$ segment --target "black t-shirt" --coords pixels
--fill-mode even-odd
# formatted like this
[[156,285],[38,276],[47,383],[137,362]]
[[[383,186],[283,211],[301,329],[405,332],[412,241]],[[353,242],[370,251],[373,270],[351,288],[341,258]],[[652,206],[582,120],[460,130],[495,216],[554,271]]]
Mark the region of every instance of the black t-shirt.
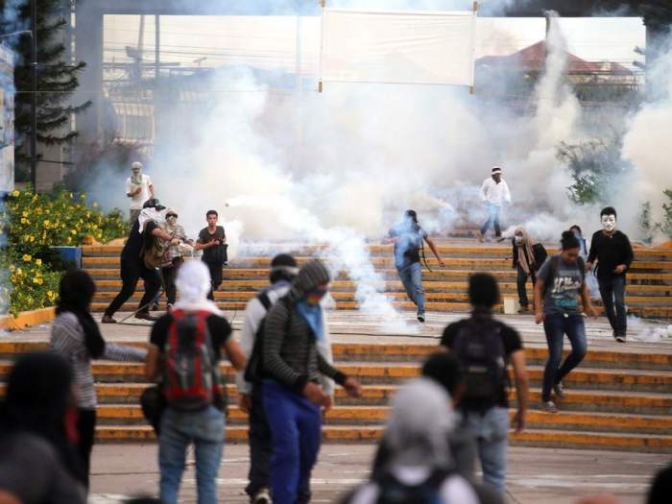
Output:
[[[211,247],[203,249],[202,261],[209,263],[224,263],[224,258],[223,245],[219,245]],[[198,240],[197,238],[198,243],[204,244],[209,243],[212,239],[221,240],[225,239],[225,231],[223,226],[216,226],[215,233],[210,233],[207,227],[202,229],[199,233]]]
[[[213,314],[207,317],[208,328],[217,360],[221,360],[221,348],[226,342],[232,334],[232,329],[229,323],[225,318]],[[150,337],[150,343],[158,347],[163,354],[167,342],[170,325],[174,320],[171,314],[165,314],[157,320],[152,329]]]
[[146,236],[150,236],[153,230],[158,227],[154,221],[150,220],[145,223],[143,234],[139,232],[139,220],[136,219],[126,243],[121,253],[121,257],[125,259],[132,259],[141,260],[140,257],[141,252],[144,242]]
[[632,247],[627,235],[618,230],[611,235],[607,235],[602,231],[598,231],[593,234],[588,262],[593,263],[597,258],[597,277],[603,279],[613,276],[625,276],[625,271],[619,275],[614,273],[614,269],[621,264],[625,264],[628,269],[633,261],[634,255]]
[[[507,366],[509,356],[516,351],[523,349],[523,345],[522,340],[518,332],[513,328],[499,321],[494,322],[500,326],[500,335],[502,335],[505,354],[507,359]],[[452,349],[455,339],[468,319],[464,319],[450,324],[444,329],[440,344]],[[506,386],[503,386],[496,404],[501,407],[508,407],[508,400]],[[465,410],[480,409],[478,404],[470,404],[469,399],[463,399],[460,403],[458,407]]]

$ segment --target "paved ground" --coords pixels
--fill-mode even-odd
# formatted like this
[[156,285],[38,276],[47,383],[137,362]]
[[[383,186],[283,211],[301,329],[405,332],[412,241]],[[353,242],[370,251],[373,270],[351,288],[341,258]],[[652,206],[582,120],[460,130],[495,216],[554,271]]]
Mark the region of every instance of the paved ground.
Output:
[[[574,504],[579,497],[601,493],[609,493],[617,496],[621,504],[643,504],[649,481],[658,469],[670,461],[669,457],[653,454],[645,454],[525,448],[510,448],[507,493],[509,504]],[[92,504],[111,504],[119,501],[120,495],[156,494],[158,486],[158,473],[156,459],[156,444],[146,445],[99,445],[94,448],[92,475]],[[322,450],[319,462],[313,474],[312,486],[314,494],[313,502],[334,502],[341,493],[359,482],[367,474],[374,447],[364,445],[325,445]],[[219,485],[220,502],[242,504],[249,501],[244,493],[248,463],[247,446],[228,444],[220,470]],[[180,502],[186,504],[196,503],[193,465],[185,473]]]
[[[648,482],[656,470],[672,460],[667,455],[525,448],[512,448],[509,453],[508,494],[510,503],[574,503],[577,497],[602,492],[609,492],[618,496],[622,504],[642,503]],[[94,504],[104,504],[118,501],[118,496],[142,493],[156,493],[158,477],[156,461],[156,444],[130,445],[97,445],[94,450],[92,488]],[[329,313],[333,342],[417,343],[435,345],[445,324],[464,315],[458,314],[428,313],[428,323],[421,325],[415,321],[412,312],[395,317],[372,316],[359,313],[342,311]],[[331,502],[344,490],[360,481],[367,473],[373,447],[365,445],[325,445],[314,475],[313,488],[316,502]],[[605,318],[595,321],[587,318],[588,348],[637,352],[672,353],[669,321],[662,322],[631,320],[628,344],[624,345],[615,342]],[[220,472],[220,493],[223,501],[234,503],[247,502],[243,492],[248,463],[246,446],[228,444]],[[129,324],[101,325],[104,336],[111,341],[147,341],[149,334],[150,323],[129,319]],[[520,331],[527,347],[546,345],[543,332],[530,316],[501,317]],[[45,325],[23,331],[1,334],[0,340],[43,341],[48,339],[49,327]],[[185,477],[183,503],[195,502],[193,468]],[[230,312],[226,315],[238,331],[242,320],[242,312]],[[124,314],[117,314],[117,320],[123,319]]]

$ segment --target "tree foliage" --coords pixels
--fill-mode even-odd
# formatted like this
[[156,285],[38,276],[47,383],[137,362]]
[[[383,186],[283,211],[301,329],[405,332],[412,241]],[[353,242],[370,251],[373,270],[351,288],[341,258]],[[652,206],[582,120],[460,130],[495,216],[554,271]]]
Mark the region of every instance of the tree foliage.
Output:
[[[90,101],[75,105],[70,104],[72,95],[79,85],[78,76],[85,67],[85,63],[68,61],[65,32],[68,22],[66,18],[70,11],[73,0],[36,0],[37,11],[37,141],[43,145],[61,145],[71,143],[77,135],[76,131],[68,127],[73,115],[78,113],[90,106]],[[31,98],[32,94],[31,61],[31,38],[29,34],[23,34],[11,40],[18,55],[18,60],[15,70],[15,121],[16,145],[15,156],[17,180],[26,180],[29,172],[30,156],[29,148],[31,131]],[[8,34],[29,29],[31,12],[29,0],[0,0],[0,33]]]

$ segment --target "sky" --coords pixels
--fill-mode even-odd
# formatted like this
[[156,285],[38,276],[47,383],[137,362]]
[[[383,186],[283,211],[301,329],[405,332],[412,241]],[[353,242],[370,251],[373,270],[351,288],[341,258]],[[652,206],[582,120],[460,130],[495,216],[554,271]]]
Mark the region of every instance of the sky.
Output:
[[[214,67],[222,65],[226,61],[225,54],[245,57],[256,65],[280,64],[289,69],[294,67],[297,19],[292,16],[257,17],[191,16],[161,16],[161,60],[165,63],[173,63],[182,67]],[[640,57],[633,52],[636,46],[645,47],[645,29],[640,18],[613,18],[568,18],[560,20],[560,25],[566,37],[569,51],[588,61],[614,61],[631,67],[632,61]],[[476,57],[510,54],[544,39],[546,21],[542,18],[482,18],[477,23]],[[125,46],[138,47],[139,40],[140,16],[127,16],[107,15],[105,19],[105,61],[123,63],[129,62]],[[319,51],[320,18],[306,15],[301,22],[302,44],[307,54],[304,62],[307,72],[317,64]],[[146,16],[145,21],[143,43],[145,61],[153,61],[155,46],[154,16]]]

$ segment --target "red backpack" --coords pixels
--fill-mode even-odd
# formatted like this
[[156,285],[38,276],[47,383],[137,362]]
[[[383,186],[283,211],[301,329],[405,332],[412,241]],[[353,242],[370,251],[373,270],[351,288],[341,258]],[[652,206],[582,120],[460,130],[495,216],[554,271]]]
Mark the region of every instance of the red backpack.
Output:
[[221,399],[220,392],[221,379],[217,360],[208,328],[207,319],[212,313],[204,311],[186,314],[183,310],[173,310],[172,315],[173,320],[168,329],[168,336],[164,350],[165,364],[164,369],[165,374],[163,384],[165,396],[169,405],[177,409],[191,411],[203,409]]

